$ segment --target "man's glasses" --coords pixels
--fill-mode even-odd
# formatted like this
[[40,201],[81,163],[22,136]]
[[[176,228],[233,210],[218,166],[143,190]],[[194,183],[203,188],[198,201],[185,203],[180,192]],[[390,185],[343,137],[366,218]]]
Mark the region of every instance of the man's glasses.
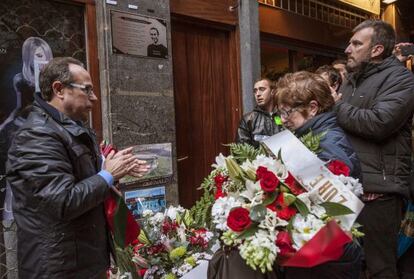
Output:
[[89,97],[93,95],[93,87],[75,83],[71,83],[68,85],[74,88],[77,88],[81,90]]

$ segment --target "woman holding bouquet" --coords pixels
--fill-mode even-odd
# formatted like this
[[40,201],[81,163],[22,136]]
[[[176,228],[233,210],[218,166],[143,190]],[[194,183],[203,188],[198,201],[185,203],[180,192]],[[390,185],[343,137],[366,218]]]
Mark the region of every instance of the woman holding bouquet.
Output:
[[[345,135],[344,131],[338,126],[335,113],[332,110],[335,102],[331,95],[331,91],[327,82],[319,75],[303,71],[291,74],[287,74],[277,82],[277,92],[276,97],[280,115],[284,126],[295,133],[299,138],[310,133],[320,138],[319,147],[315,153],[319,159],[328,163],[334,161],[340,161],[346,165],[349,169],[349,176],[356,178],[360,178],[361,172],[359,160],[351,145]],[[298,278],[302,279],[313,278],[348,279],[359,278],[361,267],[362,250],[355,242],[344,246],[344,253],[338,261],[332,261],[310,268],[301,268],[291,267],[285,268],[285,279],[291,279]]]

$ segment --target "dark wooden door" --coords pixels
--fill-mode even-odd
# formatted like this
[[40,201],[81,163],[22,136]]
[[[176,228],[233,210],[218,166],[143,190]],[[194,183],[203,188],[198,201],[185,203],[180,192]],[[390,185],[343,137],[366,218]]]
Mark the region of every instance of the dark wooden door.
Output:
[[211,170],[211,165],[220,152],[226,152],[227,148],[223,144],[233,142],[240,115],[239,111],[240,97],[238,91],[238,80],[237,48],[235,48],[234,30],[220,29],[174,20],[172,24],[172,45],[176,123],[179,197],[181,206],[190,207],[200,197],[201,191],[196,190]]

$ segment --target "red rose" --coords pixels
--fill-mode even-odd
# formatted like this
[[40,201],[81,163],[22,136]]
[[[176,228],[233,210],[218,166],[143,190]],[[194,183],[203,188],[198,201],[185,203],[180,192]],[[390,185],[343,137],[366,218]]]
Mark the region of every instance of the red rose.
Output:
[[332,160],[327,167],[334,175],[340,175],[349,176],[350,174],[350,169],[344,162],[337,160]]
[[252,222],[249,216],[249,212],[246,208],[239,207],[230,211],[229,215],[227,219],[227,226],[231,229],[236,232],[241,232],[246,229],[250,226]]
[[296,252],[296,251],[293,247],[292,241],[290,236],[288,232],[282,231],[278,233],[276,241],[276,245],[278,246],[280,250],[279,255],[284,256]]
[[268,172],[267,168],[260,166],[259,166],[256,171],[256,176],[257,180],[260,180],[263,176],[264,174]]
[[267,172],[262,174],[262,176],[260,180],[260,185],[263,191],[267,192],[271,192],[275,191],[279,184],[279,180],[273,172],[267,171]]
[[296,208],[289,206],[288,207],[284,207],[280,210],[276,210],[276,215],[281,219],[288,221],[294,216],[295,216],[297,212]]
[[306,192],[302,187],[296,180],[289,171],[288,176],[284,182],[288,187],[291,192],[295,195],[299,195],[302,193]]

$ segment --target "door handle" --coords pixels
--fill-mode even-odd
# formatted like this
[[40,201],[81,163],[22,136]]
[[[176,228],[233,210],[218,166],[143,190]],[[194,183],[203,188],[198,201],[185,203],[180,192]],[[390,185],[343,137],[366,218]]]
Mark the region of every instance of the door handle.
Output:
[[177,158],[177,162],[180,162],[189,158],[189,156],[185,156],[183,157]]

